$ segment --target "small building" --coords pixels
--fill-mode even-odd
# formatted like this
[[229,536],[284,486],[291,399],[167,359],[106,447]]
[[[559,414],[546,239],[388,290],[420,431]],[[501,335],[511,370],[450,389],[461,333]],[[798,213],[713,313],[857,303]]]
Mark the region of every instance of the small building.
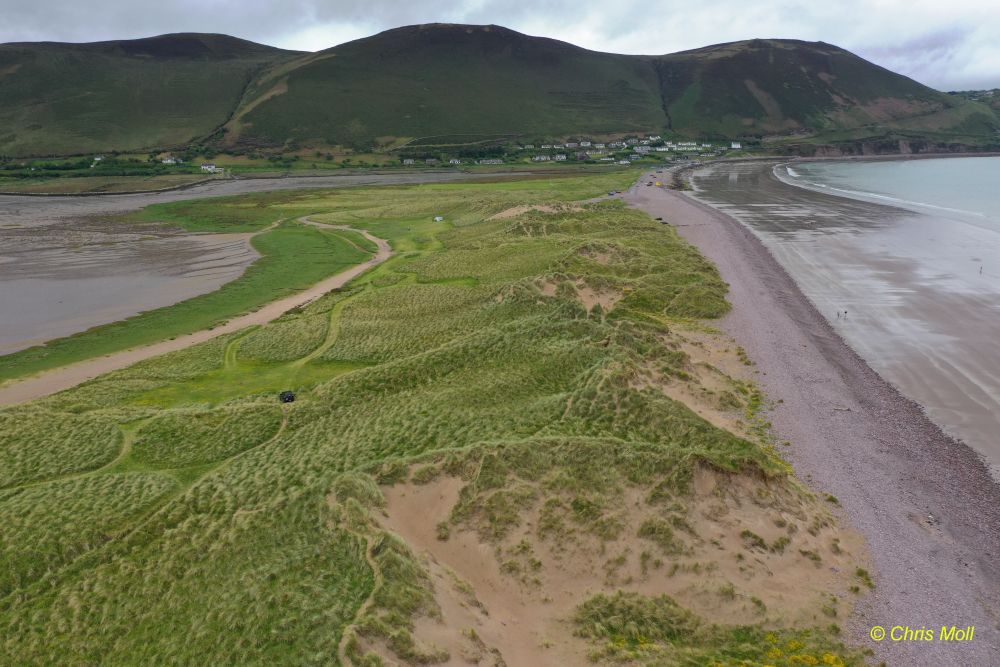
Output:
[[589,141],[581,141],[580,144],[581,147],[591,147],[592,143]]
[[542,144],[541,147],[543,149],[552,149],[554,145],[550,144]]
[[594,146],[594,148],[600,149],[604,149],[606,147],[605,143],[595,143]]
[[405,165],[413,165],[415,164],[415,160],[410,158],[406,158],[402,160],[402,164]]
[[169,156],[162,159],[161,163],[165,165],[174,165],[178,164],[182,161],[177,158],[172,156]]
[[571,149],[579,147],[579,144],[576,142],[568,142],[564,145],[566,149]]
[[553,158],[554,161],[565,161],[567,158],[566,154],[560,154],[556,154]]
[[532,161],[538,162],[551,161],[551,156],[543,154],[539,154],[532,157]]
[[456,158],[453,158],[449,160],[449,164],[452,165],[459,165],[461,164],[461,160]]
[[526,150],[534,149],[536,147],[532,144],[525,144],[522,148]]
[[742,146],[741,142],[733,141],[731,144],[730,148],[736,150],[738,150],[742,148]]
[[639,154],[632,154],[629,156],[629,160],[634,161],[640,160],[643,156]]
[[430,165],[434,165],[438,164],[438,160],[434,158],[427,158],[429,159],[425,159],[425,164]]
[[435,216],[433,219],[434,222],[443,222],[444,220],[443,216]]
[[625,159],[623,160],[619,160],[617,164],[622,165],[628,165],[632,163],[629,160]]
[[477,164],[482,165],[500,165],[504,164],[504,160],[496,158],[490,158],[488,159],[481,159],[477,161]]
[[215,164],[211,163],[205,163],[200,166],[201,171],[208,173],[217,173],[222,171],[222,169],[218,168]]

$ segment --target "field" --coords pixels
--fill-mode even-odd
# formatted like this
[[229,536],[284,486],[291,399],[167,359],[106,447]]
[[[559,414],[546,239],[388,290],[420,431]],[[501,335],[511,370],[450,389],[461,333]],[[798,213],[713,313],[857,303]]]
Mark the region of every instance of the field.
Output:
[[[711,329],[710,320],[726,312],[726,286],[711,265],[669,228],[617,203],[578,204],[628,184],[633,172],[554,179],[297,192],[178,205],[145,213],[199,230],[209,223],[253,230],[306,210],[318,221],[361,228],[391,242],[397,255],[352,283],[274,322],[133,366],[40,401],[0,410],[0,522],[0,662],[7,664],[71,663],[354,664],[431,664],[464,657],[470,664],[501,664],[489,630],[489,593],[464,580],[472,575],[420,555],[466,542],[484,548],[478,570],[495,570],[514,594],[528,596],[582,554],[601,573],[578,576],[592,591],[563,609],[558,599],[531,608],[562,623],[550,650],[575,648],[595,661],[628,664],[860,664],[858,654],[839,643],[837,624],[870,580],[858,567],[863,555],[821,500],[795,480],[770,443],[752,380],[737,377],[750,363]],[[391,530],[400,489],[436,494],[450,484],[457,491],[426,548],[402,533],[432,518],[428,505],[402,503],[421,518]],[[334,236],[293,225],[275,229],[281,242],[336,243]],[[547,647],[532,645],[540,664],[560,664]],[[474,614],[475,623],[439,624],[453,613]],[[463,598],[458,607],[448,606],[448,581]],[[279,404],[276,391],[295,390],[295,403]]]

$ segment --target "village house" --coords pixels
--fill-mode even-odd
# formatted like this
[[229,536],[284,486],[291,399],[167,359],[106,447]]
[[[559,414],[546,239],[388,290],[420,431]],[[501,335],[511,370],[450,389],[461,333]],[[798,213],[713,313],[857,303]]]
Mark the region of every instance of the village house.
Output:
[[425,159],[425,164],[430,165],[434,165],[438,164],[438,160],[433,158],[427,158],[429,159]]
[[169,156],[162,159],[161,163],[165,165],[175,165],[181,162],[177,157]]
[[549,155],[540,154],[532,157],[532,161],[539,162],[548,161],[551,159]]
[[598,149],[603,149],[606,147],[605,143],[596,143],[595,142],[594,147]]
[[561,154],[556,154],[553,158],[553,160],[558,161],[565,161],[568,157],[564,154],[559,153]]
[[625,159],[623,159],[623,160],[619,160],[617,164],[622,165],[628,165],[632,163],[629,160]]
[[741,142],[733,141],[731,144],[730,148],[736,150],[741,149],[742,147]]
[[657,141],[661,139],[661,135],[649,135],[648,138],[651,141]]
[[633,146],[638,145],[639,141],[639,140],[634,138],[630,138],[625,141],[625,144],[629,146]]
[[581,147],[589,147],[593,144],[589,141],[581,141],[580,144]]
[[216,173],[222,171],[222,170],[218,168],[215,164],[209,163],[205,163],[200,166],[201,171],[209,173]]
[[668,146],[659,146],[654,149],[657,152],[667,152],[671,150],[672,149]]
[[461,160],[456,158],[453,158],[449,160],[449,164],[452,165],[459,165],[461,164]]
[[579,144],[575,142],[568,142],[565,144],[565,148],[569,149],[576,148],[580,145]]
[[534,149],[536,147],[532,144],[525,144],[522,148],[526,150]]
[[405,165],[411,165],[415,164],[415,160],[410,158],[406,158],[402,160],[402,164]]
[[550,144],[544,144],[540,146],[543,149],[551,149],[554,147]]
[[500,165],[504,164],[504,160],[496,158],[491,158],[489,159],[481,159],[477,161],[477,164],[482,165]]
[[608,162],[612,162],[616,159],[613,157],[603,157],[599,159],[601,160],[600,161]]
[[642,156],[638,154],[632,154],[629,156],[629,160],[635,161],[640,160]]
[[647,154],[652,150],[650,147],[646,146],[640,146],[635,148],[635,152],[642,154]]

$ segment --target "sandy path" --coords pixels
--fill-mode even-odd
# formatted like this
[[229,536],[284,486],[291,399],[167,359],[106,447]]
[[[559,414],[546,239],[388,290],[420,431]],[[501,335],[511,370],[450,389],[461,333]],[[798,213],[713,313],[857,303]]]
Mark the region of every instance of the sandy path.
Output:
[[186,348],[244,328],[269,322],[291,309],[302,306],[347,283],[371,268],[385,261],[393,254],[388,242],[363,231],[344,226],[323,225],[303,218],[304,223],[327,228],[349,230],[360,234],[378,246],[378,251],[372,258],[324,280],[303,291],[267,304],[255,311],[232,319],[225,323],[212,329],[199,331],[150,345],[127,350],[63,367],[0,387],[0,404],[11,404],[36,399],[68,389],[106,373],[126,367],[140,361]]
[[[732,311],[721,324],[747,351],[759,369],[758,381],[771,398],[784,400],[770,412],[777,436],[793,443],[788,453],[798,473],[815,488],[836,495],[853,525],[864,534],[872,551],[877,587],[859,606],[847,629],[853,643],[873,648],[878,658],[892,665],[1000,665],[1000,633],[997,628],[1000,599],[1000,490],[974,452],[944,435],[919,408],[876,374],[836,333],[754,235],[735,220],[676,191],[633,186],[625,201],[678,226],[678,232],[714,262],[729,285]],[[973,642],[872,642],[867,635],[872,625],[934,628],[937,635],[942,625],[976,626]]]

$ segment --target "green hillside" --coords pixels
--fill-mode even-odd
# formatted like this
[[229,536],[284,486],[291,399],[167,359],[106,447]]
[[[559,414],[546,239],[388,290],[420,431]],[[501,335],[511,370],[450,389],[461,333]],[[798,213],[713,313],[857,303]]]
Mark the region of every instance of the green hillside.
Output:
[[792,40],[752,40],[712,46],[657,58],[655,64],[660,77],[663,100],[672,130],[687,135],[754,136],[783,135],[859,139],[901,132],[936,138],[970,141],[996,136],[1000,125],[995,114],[985,106],[944,94],[869,62],[836,46]]
[[146,39],[79,44],[45,43],[17,43],[0,45],[0,155],[55,155],[128,150],[182,144],[211,132],[226,121],[248,83],[263,64],[296,54],[223,35],[177,34]]
[[597,53],[554,40],[531,37],[497,26],[430,25],[400,28],[304,57],[293,65],[274,74],[259,89],[263,96],[276,89],[287,91],[270,97],[247,114],[240,140],[270,142],[293,139],[308,143],[346,144],[369,141],[375,137],[419,137],[454,134],[495,134],[558,135],[575,132],[604,133],[653,130],[664,125],[656,74],[647,61],[635,57]]
[[531,140],[653,132],[688,138],[735,138],[838,144],[865,141],[925,140],[926,144],[974,146],[1000,142],[1000,116],[987,102],[941,93],[828,44],[775,39],[734,42],[663,56],[632,56],[595,52],[555,40],[529,36],[498,26],[431,24],[394,29],[315,53],[288,52],[220,35],[169,35],[141,40],[83,44],[0,44],[0,155],[26,156],[138,150],[208,142],[223,150],[318,148],[337,146],[362,149],[413,142],[421,144],[465,144],[498,137]]

